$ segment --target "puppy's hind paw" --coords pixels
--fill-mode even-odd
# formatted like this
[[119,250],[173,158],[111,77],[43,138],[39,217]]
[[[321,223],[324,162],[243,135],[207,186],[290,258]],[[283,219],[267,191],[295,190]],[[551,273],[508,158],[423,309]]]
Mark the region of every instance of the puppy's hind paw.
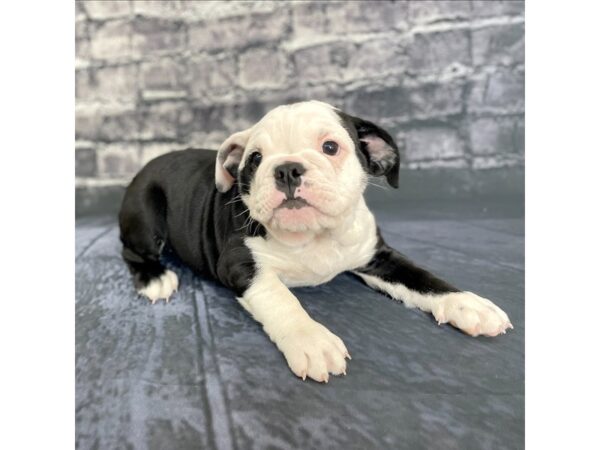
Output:
[[513,327],[506,313],[492,302],[488,300],[470,292],[458,292],[444,295],[433,309],[433,314],[439,324],[448,323],[468,334],[472,336],[484,335],[492,337],[501,334],[505,334],[507,329],[512,329]]
[[178,285],[178,278],[176,274],[170,270],[166,270],[161,276],[152,280],[143,288],[138,291],[139,294],[149,299],[152,304],[155,304],[157,300],[164,299],[168,303],[172,294],[177,291]]

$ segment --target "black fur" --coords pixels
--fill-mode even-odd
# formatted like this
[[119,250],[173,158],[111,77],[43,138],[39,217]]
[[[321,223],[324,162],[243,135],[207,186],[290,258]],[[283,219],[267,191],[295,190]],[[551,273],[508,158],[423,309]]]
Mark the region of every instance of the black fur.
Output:
[[[364,169],[370,174],[374,176],[385,176],[388,183],[394,188],[398,188],[399,184],[399,178],[400,156],[398,148],[395,142],[388,132],[369,121],[338,111],[343,126],[347,130],[354,142],[358,157]],[[371,136],[382,139],[388,145],[388,151],[383,155],[374,156],[363,138]]]
[[164,247],[169,245],[181,260],[198,272],[211,275],[240,295],[244,292],[254,275],[254,263],[250,253],[243,243],[244,236],[264,235],[264,228],[250,218],[240,198],[237,183],[226,193],[219,193],[215,187],[215,166],[216,152],[211,150],[188,149],[174,152],[161,156],[148,163],[134,179],[126,191],[119,217],[123,256],[134,278],[136,288],[140,289],[166,270],[159,260]]
[[378,230],[378,240],[376,253],[372,259],[366,266],[356,269],[357,272],[378,277],[386,282],[393,283],[401,283],[409,289],[424,294],[439,294],[451,292],[459,292],[460,290],[440,279],[423,269],[416,266],[397,251],[387,245]]

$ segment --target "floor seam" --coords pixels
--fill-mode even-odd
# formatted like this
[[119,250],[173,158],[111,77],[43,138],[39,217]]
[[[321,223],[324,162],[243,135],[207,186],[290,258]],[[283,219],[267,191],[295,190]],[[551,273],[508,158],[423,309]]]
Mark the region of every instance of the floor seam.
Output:
[[94,238],[91,241],[76,257],[75,259],[76,263],[96,242],[109,233],[113,229],[114,225],[109,225],[109,226]]
[[215,448],[224,450],[236,449],[231,418],[225,395],[225,390],[221,380],[220,372],[216,356],[214,352],[214,341],[208,317],[208,307],[207,298],[203,283],[199,280],[194,284],[196,288],[200,284],[200,293],[194,288],[194,293],[195,313],[200,331],[200,335],[204,344],[200,350],[205,365],[204,369],[204,373],[206,377],[206,392],[211,415],[211,425]]

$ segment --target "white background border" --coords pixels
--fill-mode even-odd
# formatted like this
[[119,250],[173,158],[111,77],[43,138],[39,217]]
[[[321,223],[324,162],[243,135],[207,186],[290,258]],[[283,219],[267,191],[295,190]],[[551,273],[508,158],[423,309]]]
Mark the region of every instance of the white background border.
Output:
[[600,110],[600,26],[600,9],[597,2],[526,1],[526,343],[526,447],[532,449],[599,449],[600,405],[599,391],[600,379],[600,283],[599,243],[600,229]]
[[0,279],[0,397],[1,419],[0,448],[7,449],[68,449],[74,447],[75,374],[74,369],[74,27],[75,3],[67,1],[5,1],[0,8],[0,53],[3,63],[0,73],[0,137],[0,198],[2,248],[1,253],[2,269]]

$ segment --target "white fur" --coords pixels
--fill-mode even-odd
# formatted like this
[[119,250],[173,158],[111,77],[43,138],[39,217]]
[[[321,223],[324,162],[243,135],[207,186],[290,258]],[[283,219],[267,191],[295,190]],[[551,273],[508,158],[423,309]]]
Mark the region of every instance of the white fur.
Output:
[[247,238],[245,242],[252,253],[255,261],[258,266],[277,275],[284,285],[289,287],[306,286],[313,286],[327,282],[340,273],[367,264],[373,257],[377,240],[375,220],[361,196],[355,210],[342,217],[339,227],[319,234],[303,233],[300,241],[295,242],[287,236],[280,240],[278,233],[271,233],[265,238]]
[[263,269],[259,272],[250,288],[245,292],[243,297],[238,299],[242,305],[256,320],[262,324],[266,333],[284,355],[292,372],[304,380],[307,376],[319,382],[328,382],[330,372],[336,375],[345,374],[346,368],[345,358],[350,356],[342,340],[329,331],[322,325],[310,318],[297,299],[272,271]]
[[338,228],[301,242],[296,245],[288,240],[281,241],[272,235],[265,238],[246,238],[246,244],[250,249],[260,271],[250,287],[238,301],[263,325],[265,331],[284,355],[291,370],[304,380],[307,376],[317,381],[327,382],[331,373],[337,375],[346,373],[345,358],[350,356],[342,340],[322,325],[310,318],[288,287],[295,286],[317,285],[328,281],[341,272],[359,267],[367,263],[373,256],[376,243],[375,220],[361,197],[356,209],[346,216]]
[[375,276],[354,272],[359,276],[370,286],[386,293],[395,299],[403,301],[408,308],[417,307],[423,311],[432,313],[439,324],[449,323],[472,336],[484,335],[489,336],[494,336],[505,333],[507,328],[513,328],[506,313],[489,300],[470,292],[458,292],[443,294],[423,294],[411,290],[399,283],[389,283]]
[[160,299],[164,299],[168,303],[172,294],[178,289],[178,278],[176,274],[170,270],[166,270],[160,277],[153,280],[143,289],[139,290],[138,293],[148,298],[153,304]]
[[234,181],[234,177],[229,173],[228,168],[232,165],[236,165],[240,162],[245,144],[248,138],[250,132],[250,128],[232,135],[227,139],[223,143],[218,150],[215,165],[215,183],[218,190],[222,192],[229,190],[233,185]]

